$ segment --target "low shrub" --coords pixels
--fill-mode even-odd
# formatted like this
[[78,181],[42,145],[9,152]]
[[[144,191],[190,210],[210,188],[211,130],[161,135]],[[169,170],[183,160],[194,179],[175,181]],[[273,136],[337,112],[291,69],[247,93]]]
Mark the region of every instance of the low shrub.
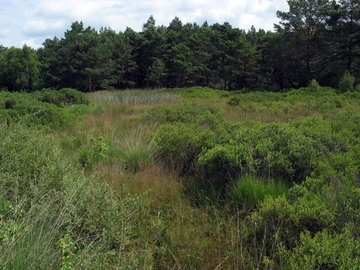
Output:
[[221,110],[208,105],[200,105],[192,103],[185,103],[180,105],[170,106],[160,106],[155,108],[151,110],[147,117],[150,120],[155,121],[161,123],[196,123],[207,128],[208,126],[212,127],[216,126],[220,121],[222,113]]
[[46,88],[39,91],[38,91],[31,93],[32,96],[38,100],[42,102],[53,104],[57,106],[71,105],[76,104],[82,104],[87,105],[89,104],[89,100],[87,98],[85,94],[75,89],[69,88],[65,88],[58,90],[50,88]]
[[[3,101],[3,106],[0,106],[2,112],[0,118],[1,119],[9,124],[20,121],[30,126],[45,126],[53,128],[58,128],[66,126],[74,122],[78,114],[73,113],[69,110],[58,107],[58,98],[51,103],[47,103],[46,101],[39,97],[39,93],[20,93],[0,92],[0,102]],[[51,96],[59,91],[51,90],[47,90],[45,96],[51,92]]]
[[159,149],[157,156],[167,167],[175,169],[184,174],[194,174],[198,169],[197,162],[198,156],[203,146],[205,133],[202,133],[197,125],[193,125],[182,123],[178,123],[174,124],[164,124],[159,127],[156,133],[155,138],[156,145],[158,145]]
[[60,93],[64,95],[64,103],[67,104],[83,104],[88,105],[89,103],[89,101],[85,94],[75,89],[71,88],[63,88],[59,90]]
[[[245,240],[247,246],[255,264],[262,269],[266,268],[270,262],[275,268],[279,268],[284,259],[280,251],[296,248],[302,232],[309,232],[312,236],[327,229],[333,230],[335,227],[335,214],[331,210],[325,200],[318,197],[318,195],[305,190],[300,186],[301,191],[299,197],[293,198],[290,202],[285,196],[273,197],[268,197],[258,204],[258,211],[254,212],[246,219]],[[294,192],[291,188],[288,192]],[[301,256],[305,256],[306,253]]]
[[297,247],[291,250],[281,249],[279,252],[282,259],[280,265],[281,269],[344,269],[358,269],[360,264],[360,243],[354,240],[351,235],[347,232],[340,234],[335,234],[325,230],[314,235],[309,232],[304,232],[300,235],[300,239]]
[[266,179],[281,179],[288,183],[303,181],[308,174],[309,176],[315,165],[314,161],[317,155],[313,145],[313,140],[303,135],[286,124],[260,124],[250,128],[243,127],[233,131],[228,137],[228,142],[223,143],[217,145],[216,143],[211,147],[203,149],[199,156],[199,163],[207,176],[219,179],[225,179],[229,176],[249,175],[256,176]]

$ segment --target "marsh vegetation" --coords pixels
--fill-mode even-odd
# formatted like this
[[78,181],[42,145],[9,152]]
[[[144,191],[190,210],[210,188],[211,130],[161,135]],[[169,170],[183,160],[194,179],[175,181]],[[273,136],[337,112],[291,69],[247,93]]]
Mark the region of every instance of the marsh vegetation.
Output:
[[333,268],[344,269],[358,269],[360,250],[359,238],[360,212],[359,201],[360,97],[357,91],[340,93],[330,88],[324,88],[314,82],[309,87],[282,93],[254,92],[249,93],[220,91],[199,87],[179,89],[116,91],[95,92],[85,95],[72,89],[58,91],[47,89],[32,93],[17,93],[1,92],[0,197],[0,264],[3,269],[299,269]]

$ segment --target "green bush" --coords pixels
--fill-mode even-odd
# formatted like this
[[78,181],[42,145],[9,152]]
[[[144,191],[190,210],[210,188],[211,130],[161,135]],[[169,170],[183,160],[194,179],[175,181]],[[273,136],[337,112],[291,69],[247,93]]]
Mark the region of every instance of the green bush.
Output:
[[360,261],[360,243],[354,240],[351,235],[347,232],[340,234],[335,234],[325,230],[314,235],[314,236],[307,232],[302,233],[297,247],[291,250],[280,249],[280,253],[282,258],[281,269],[340,269],[344,270],[351,269],[359,269]]
[[[78,114],[73,113],[69,110],[57,106],[59,100],[53,101],[54,104],[46,102],[39,97],[40,92],[30,93],[20,93],[0,92],[0,103],[4,102],[2,107],[0,104],[0,108],[1,114],[0,119],[9,124],[20,121],[27,125],[36,126],[47,126],[53,128],[57,128],[66,126],[74,122]],[[50,94],[58,93],[58,91],[52,90],[47,90],[46,93]]]
[[248,128],[240,128],[231,132],[228,143],[215,144],[211,147],[202,149],[199,159],[199,163],[203,169],[206,175],[216,177],[220,179],[230,176],[242,175],[247,174],[263,178],[274,179],[281,179],[289,183],[304,181],[306,176],[310,174],[314,167],[314,160],[317,154],[314,148],[312,139],[302,135],[296,130],[286,124],[261,124]]
[[157,156],[164,164],[179,171],[186,174],[193,173],[197,170],[197,159],[202,147],[202,137],[197,126],[183,123],[178,123],[176,124],[164,124],[159,127],[156,133],[155,140],[157,146],[158,144],[159,150]]
[[57,90],[53,89],[43,89],[40,91],[36,91],[30,94],[33,96],[33,97],[42,102],[53,104],[57,106],[64,105],[65,105],[64,95]]
[[[332,230],[336,229],[335,222],[336,219],[335,214],[320,194],[311,192],[303,186],[295,186],[289,190],[289,200],[285,196],[273,197],[266,197],[258,206],[258,211],[252,213],[246,220],[245,237],[246,242],[253,260],[258,267],[262,269],[266,268],[268,264],[272,264],[275,269],[281,268],[284,260],[284,255],[282,255],[284,251],[290,251],[298,246],[302,232],[309,232],[312,236],[327,229]],[[301,255],[306,257],[308,252]]]
[[[245,239],[254,263],[260,268],[272,267],[278,269],[313,269],[324,267],[330,267],[338,269],[357,269],[357,263],[353,264],[353,259],[358,257],[358,243],[359,233],[357,228],[360,224],[359,198],[360,190],[357,176],[350,174],[346,177],[340,177],[335,175],[330,179],[322,179],[308,178],[303,184],[294,186],[288,190],[286,196],[275,197],[267,197],[258,204],[258,210],[253,212],[246,218]],[[260,191],[254,192],[254,184],[247,188],[247,194],[257,194],[249,198],[259,197]]]
[[233,146],[231,145],[216,145],[211,148],[207,150],[203,149],[200,154],[198,159],[198,163],[204,172],[207,178],[211,179],[224,184],[229,182],[240,175],[245,171],[246,167],[246,156],[244,156],[245,148],[241,149],[242,145]]
[[42,102],[53,104],[57,106],[60,106],[76,104],[82,104],[87,105],[89,104],[89,100],[87,98],[85,94],[75,89],[69,88],[64,88],[60,90],[53,89],[49,88],[45,88],[40,91],[38,91],[31,93],[32,96],[38,100]]
[[202,126],[207,127],[207,126],[214,127],[220,123],[222,112],[218,109],[208,105],[200,105],[192,103],[184,103],[184,104],[169,106],[160,106],[155,108],[151,110],[148,116],[149,120],[156,121],[162,123],[196,123]]
[[353,75],[348,71],[346,71],[341,79],[339,83],[338,92],[340,93],[344,93],[348,91],[352,92],[354,91],[355,83],[355,79]]
[[88,105],[89,103],[89,101],[85,94],[75,89],[71,88],[63,88],[59,90],[60,93],[64,95],[64,103],[67,104],[83,104]]

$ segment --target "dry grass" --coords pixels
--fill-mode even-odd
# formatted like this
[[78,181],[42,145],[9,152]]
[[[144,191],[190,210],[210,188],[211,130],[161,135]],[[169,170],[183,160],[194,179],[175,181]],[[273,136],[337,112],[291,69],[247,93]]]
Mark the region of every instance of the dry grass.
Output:
[[[125,169],[123,160],[118,156],[108,163],[100,163],[93,167],[90,173],[100,175],[104,182],[111,186],[120,194],[140,195],[142,199],[142,210],[143,220],[139,226],[138,242],[142,249],[152,248],[157,251],[152,254],[152,269],[248,269],[241,241],[241,221],[238,217],[225,214],[223,209],[212,206],[197,208],[193,206],[189,197],[184,192],[184,179],[180,178],[177,173],[155,163],[140,167],[135,171],[130,171]],[[144,121],[142,117],[152,108],[161,103],[135,104],[122,104],[118,102],[109,102],[97,101],[93,103],[102,108],[102,113],[84,115],[83,124],[78,126],[77,134],[80,138],[90,136],[96,138],[100,136],[113,143],[113,147],[125,146],[133,141],[132,145],[136,145],[136,141],[143,141],[144,135],[156,129],[156,123]],[[232,108],[227,105],[225,99],[212,100],[200,97],[199,104],[208,104],[219,108],[225,111]],[[162,232],[159,239],[157,232]],[[141,138],[135,139],[141,133]]]
[[232,106],[224,103],[222,106],[222,110],[224,111],[224,118],[228,121],[235,123],[260,122],[287,122],[293,119],[303,117],[314,116],[318,116],[322,114],[318,111],[313,109],[310,109],[305,106],[300,106],[297,108],[290,111],[274,111],[268,110],[263,108],[259,110],[250,109],[239,106]]
[[156,208],[160,206],[160,205],[177,203],[179,200],[183,199],[183,188],[180,180],[176,174],[172,172],[157,166],[149,167],[135,174],[124,172],[124,168],[123,164],[119,162],[120,163],[107,166],[101,167],[102,174],[106,182],[119,192],[124,188],[131,194],[145,194],[144,199],[146,203],[149,207]]

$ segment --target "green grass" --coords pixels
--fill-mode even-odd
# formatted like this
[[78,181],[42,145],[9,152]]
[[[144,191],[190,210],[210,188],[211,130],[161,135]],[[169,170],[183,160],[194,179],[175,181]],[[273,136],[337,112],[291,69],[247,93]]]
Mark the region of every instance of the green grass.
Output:
[[144,125],[140,125],[134,128],[128,128],[120,131],[116,134],[113,135],[114,143],[117,149],[120,160],[122,161],[126,169],[131,171],[136,172],[141,168],[148,167],[154,165],[156,156],[159,150],[159,148],[153,136],[151,137],[148,133],[148,129]]
[[275,198],[285,194],[288,190],[288,186],[279,181],[266,181],[256,178],[248,176],[244,176],[237,180],[232,188],[231,193],[231,201],[237,205],[241,208],[249,210],[253,209],[263,200],[268,196],[271,196]]

